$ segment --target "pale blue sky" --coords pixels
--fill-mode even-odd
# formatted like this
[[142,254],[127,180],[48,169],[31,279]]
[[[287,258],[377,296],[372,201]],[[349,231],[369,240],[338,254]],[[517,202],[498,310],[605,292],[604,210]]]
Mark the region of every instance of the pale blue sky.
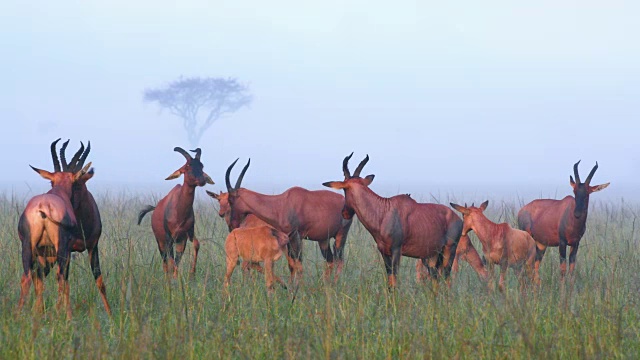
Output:
[[189,147],[179,120],[141,100],[143,88],[161,85],[181,75],[234,76],[250,84],[255,97],[252,106],[214,124],[202,141],[204,167],[217,183],[212,189],[221,190],[225,167],[237,157],[253,160],[244,185],[276,193],[296,184],[319,189],[323,181],[341,179],[341,159],[353,150],[358,160],[368,152],[372,159],[364,172],[377,174],[372,189],[387,193],[474,192],[489,193],[495,189],[521,193],[568,194],[572,163],[582,158],[583,178],[597,160],[601,166],[593,182],[613,182],[601,196],[635,197],[640,170],[638,150],[640,82],[640,5],[632,1],[538,1],[527,4],[510,1],[405,2],[339,1],[308,2],[292,1],[77,1],[31,2],[9,0],[0,3],[0,103],[4,144],[0,159],[5,171],[0,178],[6,184],[42,183],[27,165],[52,168],[48,146],[57,137],[92,141],[95,187],[119,183],[145,183],[167,188],[176,183],[162,180],[182,164],[181,156],[171,150],[176,146]]

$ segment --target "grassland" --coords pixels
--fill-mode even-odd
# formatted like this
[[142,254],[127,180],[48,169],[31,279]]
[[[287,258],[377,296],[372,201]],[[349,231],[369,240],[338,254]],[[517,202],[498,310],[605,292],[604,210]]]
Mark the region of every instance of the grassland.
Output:
[[[0,195],[0,359],[27,358],[268,358],[376,359],[381,358],[637,358],[640,353],[640,241],[636,227],[640,206],[633,204],[591,201],[587,231],[580,247],[577,270],[573,281],[559,282],[557,249],[549,249],[541,267],[542,288],[536,293],[520,294],[515,277],[510,275],[506,293],[488,292],[468,265],[463,263],[451,287],[415,283],[414,260],[403,257],[399,288],[394,292],[387,291],[382,260],[369,233],[356,222],[348,238],[344,273],[337,283],[324,283],[321,276],[324,264],[316,244],[305,240],[304,249],[305,282],[297,291],[278,288],[273,296],[267,296],[262,276],[243,277],[239,267],[234,275],[229,297],[223,294],[224,255],[222,245],[228,230],[216,214],[212,201],[202,200],[196,203],[196,233],[203,241],[195,280],[187,276],[192,253],[189,243],[178,280],[166,281],[148,219],[140,226],[134,224],[138,209],[154,200],[130,194],[98,194],[104,229],[100,244],[101,263],[114,316],[107,317],[92,279],[86,252],[73,258],[70,279],[73,321],[54,311],[58,288],[53,275],[46,279],[44,316],[32,316],[33,289],[25,312],[16,312],[20,276],[22,269],[16,226],[26,200],[9,194]],[[489,217],[513,222],[518,202],[490,205]],[[277,274],[289,279],[284,258],[276,267]]]

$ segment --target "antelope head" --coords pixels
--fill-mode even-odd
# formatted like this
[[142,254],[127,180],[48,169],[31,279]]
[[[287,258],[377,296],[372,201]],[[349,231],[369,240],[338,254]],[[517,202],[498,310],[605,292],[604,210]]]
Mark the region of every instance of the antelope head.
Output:
[[200,160],[201,152],[200,148],[190,151],[196,153],[195,157],[193,157],[185,150],[179,147],[175,147],[174,150],[184,156],[186,160],[185,164],[165,179],[166,180],[171,180],[177,178],[184,173],[184,180],[186,185],[193,186],[198,186],[202,187],[206,184],[214,184],[213,180],[203,171],[203,165]]
[[218,215],[225,220],[229,228],[229,231],[231,231],[231,207],[229,203],[229,193],[225,193],[221,191],[219,194],[206,190],[206,193],[211,197],[215,199],[219,202],[219,210]]
[[454,203],[450,203],[451,207],[460,212],[463,216],[463,223],[462,236],[467,236],[468,232],[474,229],[479,215],[480,215],[485,211],[488,206],[489,201],[487,200],[478,207],[475,207],[473,203],[470,207],[465,204],[465,206],[458,205]]
[[[229,219],[228,222],[230,230],[239,227],[244,218],[247,214],[237,210],[236,205],[239,195],[239,190],[241,186],[243,178],[250,164],[250,158],[242,170],[236,182],[235,186],[232,187],[230,179],[230,174],[232,169],[239,159],[236,159],[228,168],[225,174],[225,180],[228,193],[227,194],[227,204],[229,208],[224,210],[226,211],[225,219]],[[221,200],[220,205],[220,216],[223,216],[222,212],[223,210],[223,203]]]
[[348,167],[348,163],[353,154],[353,152],[343,159],[343,172],[345,177],[343,181],[332,181],[323,183],[323,186],[335,189],[341,189],[345,191],[345,206],[342,212],[343,218],[347,219],[351,219],[355,212],[352,204],[353,200],[349,190],[359,187],[363,187],[367,188],[372,182],[375,176],[373,174],[365,176],[364,178],[360,177],[361,172],[369,159],[368,155],[360,162],[352,176]]
[[579,218],[587,211],[589,196],[591,193],[599,191],[608,187],[610,183],[593,186],[590,185],[591,180],[598,167],[597,162],[588,175],[584,183],[581,181],[578,170],[579,160],[573,167],[575,179],[570,175],[570,185],[572,186],[575,198],[575,202],[574,217]]

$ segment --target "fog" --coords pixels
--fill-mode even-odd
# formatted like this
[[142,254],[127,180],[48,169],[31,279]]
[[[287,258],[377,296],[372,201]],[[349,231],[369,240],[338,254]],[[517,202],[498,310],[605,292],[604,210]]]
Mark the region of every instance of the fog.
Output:
[[216,191],[223,189],[225,168],[238,157],[240,165],[252,158],[243,186],[275,194],[295,185],[321,190],[321,182],[342,179],[341,160],[354,150],[352,169],[368,153],[371,159],[363,173],[377,175],[371,189],[386,195],[409,192],[424,201],[450,194],[476,201],[481,197],[561,197],[570,193],[569,180],[573,164],[580,159],[583,180],[597,160],[600,165],[592,183],[612,183],[594,199],[640,199],[636,186],[640,173],[637,133],[640,128],[640,41],[639,3],[630,1],[539,1],[529,4],[506,1],[415,2],[327,1],[312,5],[297,1],[86,1],[27,2],[10,0],[0,3],[0,113],[2,121],[1,189],[16,191],[46,189],[47,185],[28,165],[52,170],[49,143],[58,138],[71,139],[70,150],[75,152],[80,141],[92,141],[91,159],[96,171],[90,189],[161,192],[180,182],[163,180],[185,162],[181,155],[172,151],[173,146],[190,147],[180,119],[142,100],[143,91],[183,76],[233,76],[250,85],[254,100],[250,107],[217,121],[201,139],[202,161],[216,184],[207,188]]

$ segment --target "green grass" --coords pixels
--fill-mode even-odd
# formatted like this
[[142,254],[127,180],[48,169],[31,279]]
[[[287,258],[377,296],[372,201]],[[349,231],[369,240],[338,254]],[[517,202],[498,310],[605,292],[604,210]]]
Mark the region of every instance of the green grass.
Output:
[[[99,244],[102,267],[114,316],[107,317],[92,278],[86,253],[80,254],[72,260],[70,280],[73,320],[54,310],[58,289],[53,275],[45,280],[45,315],[32,315],[33,287],[26,307],[20,314],[16,311],[22,267],[16,222],[26,200],[0,194],[0,318],[0,358],[284,358],[289,359],[312,358],[348,359],[357,358],[636,358],[640,352],[640,243],[635,225],[640,208],[635,204],[591,201],[587,232],[582,240],[574,282],[560,283],[557,249],[549,248],[541,267],[542,288],[536,293],[520,294],[514,274],[509,273],[506,293],[488,292],[468,265],[463,263],[451,287],[415,283],[414,259],[403,258],[398,289],[389,293],[381,258],[369,233],[356,221],[348,236],[344,274],[336,284],[322,282],[324,263],[315,242],[304,241],[304,284],[296,291],[277,288],[275,294],[267,296],[263,276],[244,277],[238,266],[232,280],[229,297],[221,290],[225,264],[222,244],[228,231],[209,200],[196,203],[196,234],[203,241],[195,280],[187,276],[193,250],[189,243],[177,280],[166,281],[148,217],[140,227],[135,224],[138,209],[153,200],[130,194],[104,194],[97,196],[105,227]],[[512,222],[519,203],[491,204],[488,217]],[[276,265],[276,273],[289,280],[285,259]]]

